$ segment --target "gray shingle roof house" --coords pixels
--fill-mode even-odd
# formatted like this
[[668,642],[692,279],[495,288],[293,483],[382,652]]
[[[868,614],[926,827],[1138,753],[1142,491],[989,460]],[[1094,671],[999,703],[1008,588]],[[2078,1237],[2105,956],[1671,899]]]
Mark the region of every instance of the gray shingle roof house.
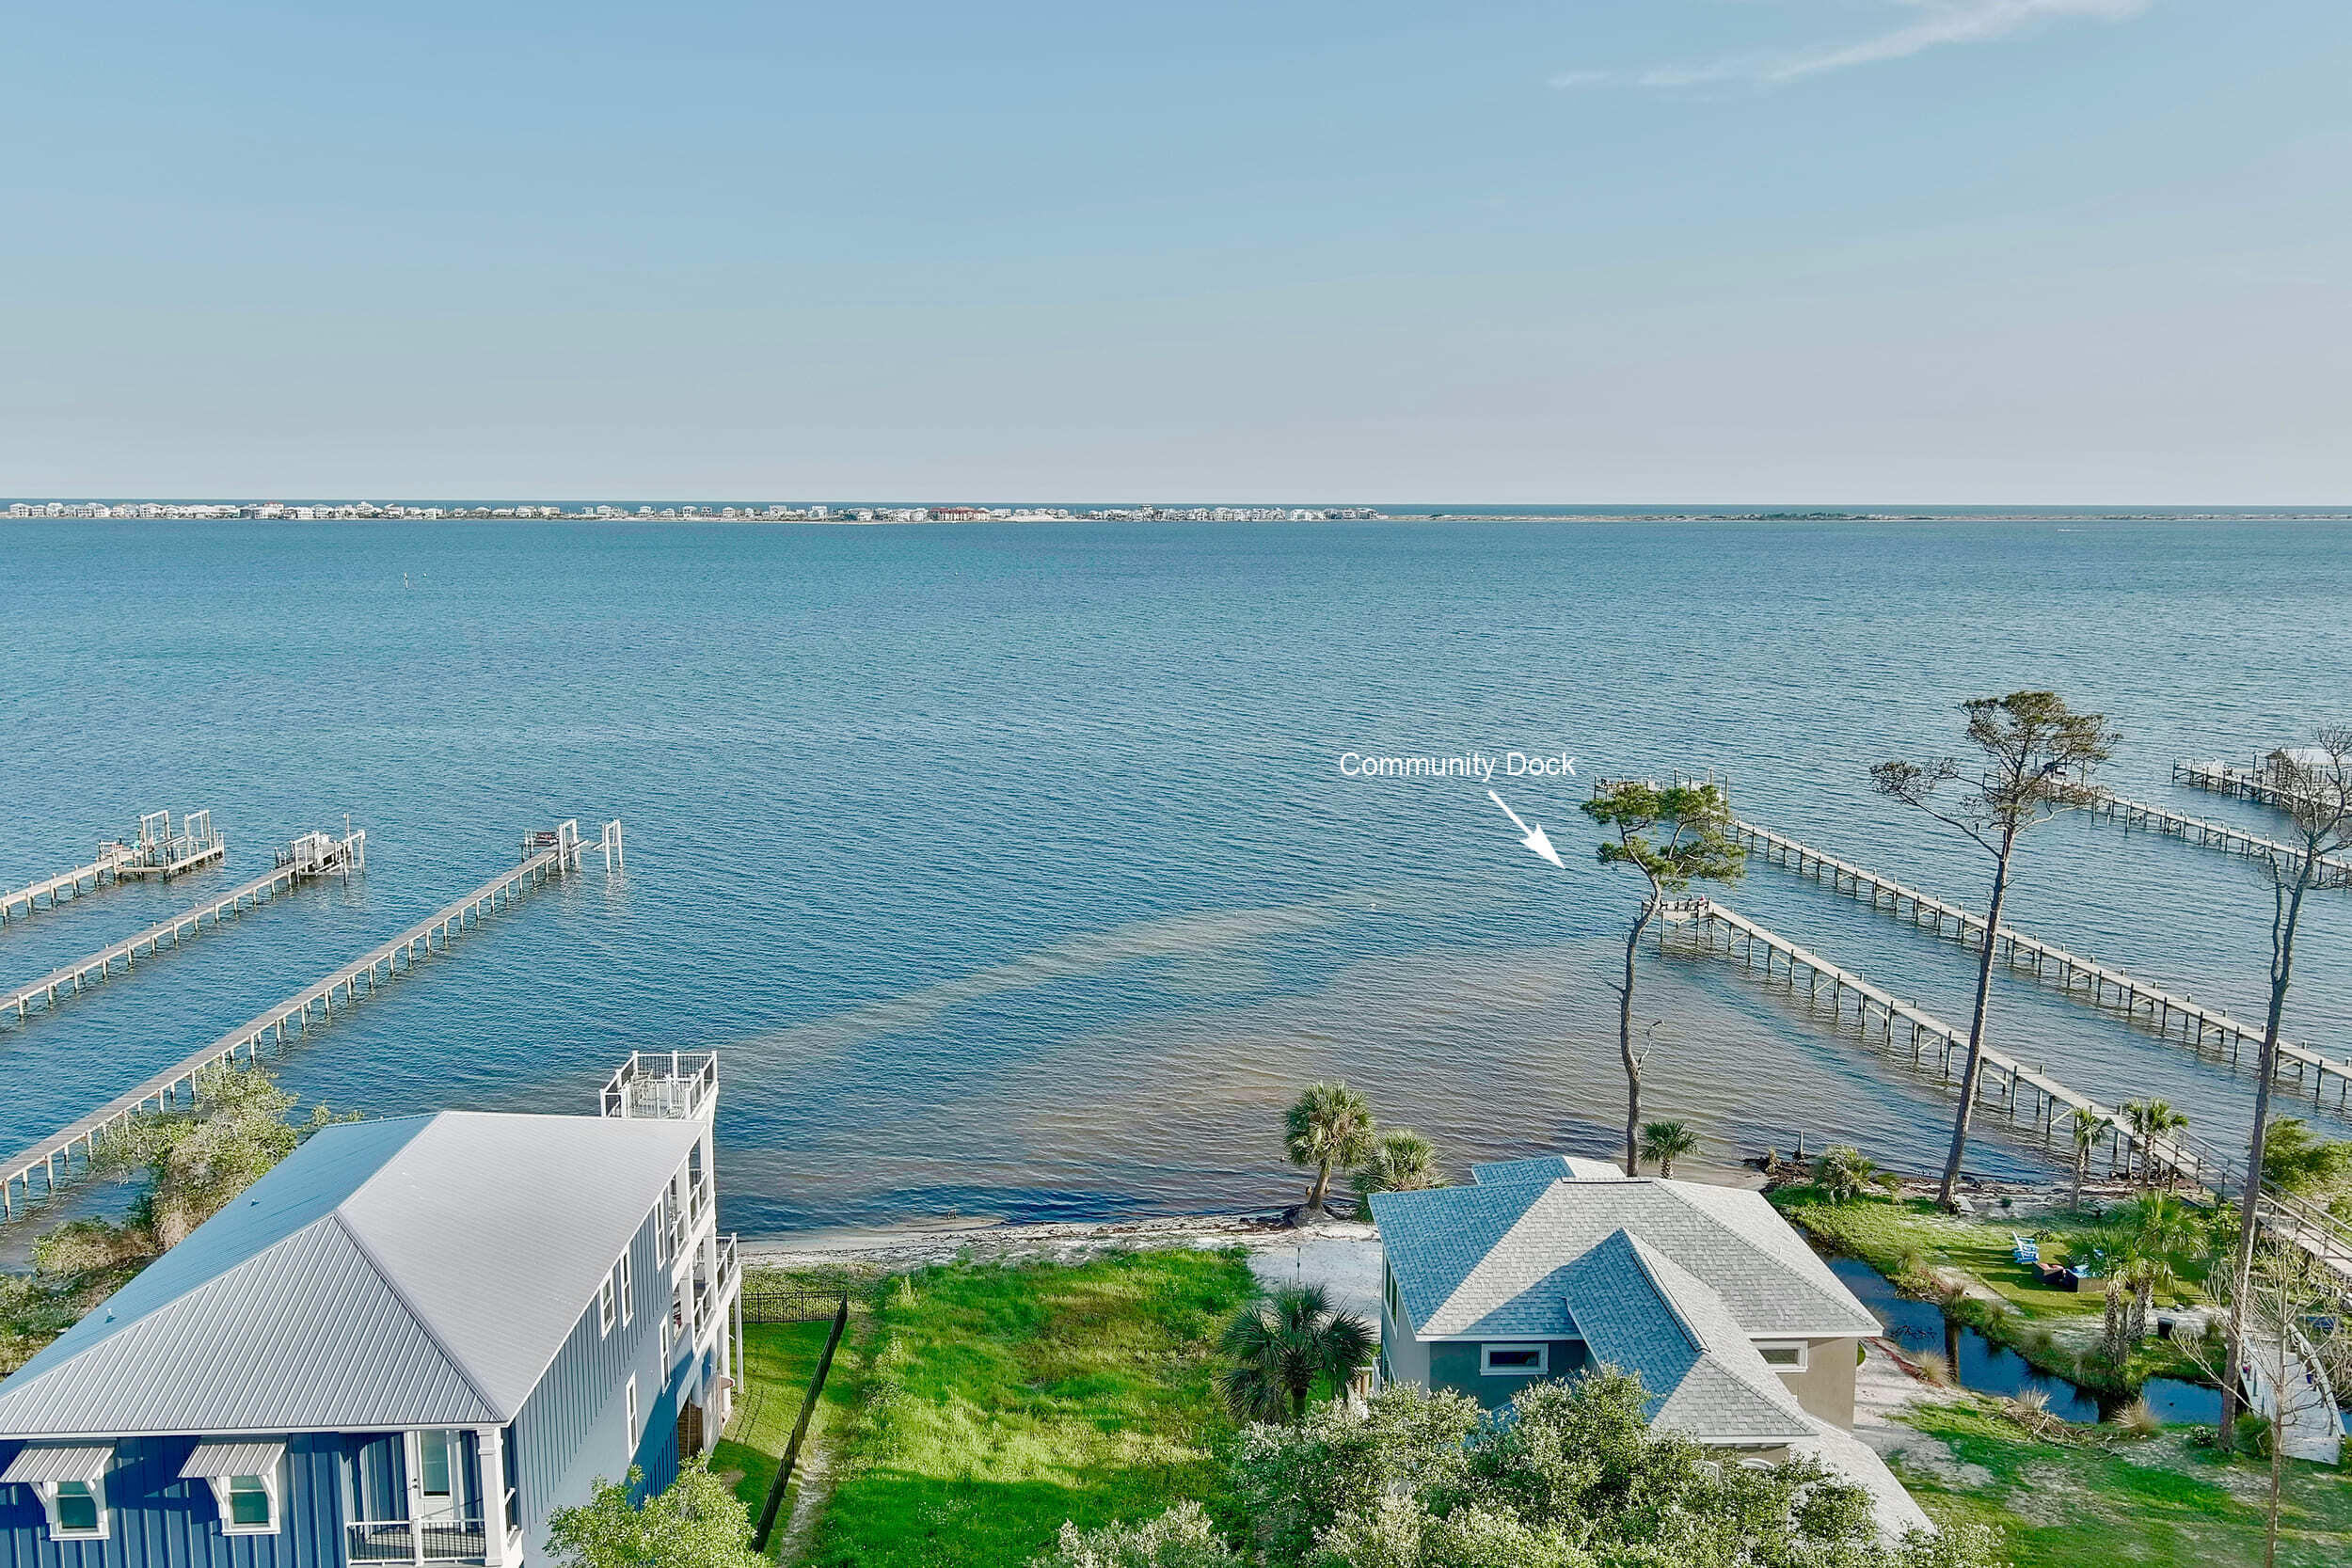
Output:
[[607,1087],[603,1117],[437,1114],[328,1127],[0,1385],[0,1558],[30,1568],[338,1568],[363,1562],[467,1562],[509,1568],[539,1556],[548,1515],[637,1463],[658,1488],[723,1425],[740,1348],[734,1239],[716,1233],[711,1132],[716,1059],[697,1053],[633,1058]]
[[1383,1375],[1463,1391],[1489,1406],[1504,1404],[1529,1376],[1559,1376],[1601,1361],[1639,1374],[1651,1396],[1653,1423],[1716,1446],[1774,1450],[1813,1433],[1813,1418],[1851,1425],[1856,1345],[1881,1326],[1758,1194],[1681,1181],[1624,1178],[1610,1167],[1555,1158],[1481,1166],[1471,1186],[1375,1196],[1371,1201],[1385,1250]]

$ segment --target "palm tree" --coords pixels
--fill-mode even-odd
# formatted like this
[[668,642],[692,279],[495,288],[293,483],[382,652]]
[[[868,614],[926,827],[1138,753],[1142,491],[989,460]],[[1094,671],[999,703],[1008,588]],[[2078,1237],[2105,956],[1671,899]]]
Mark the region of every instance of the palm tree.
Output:
[[1364,1163],[1372,1153],[1375,1124],[1366,1100],[1341,1080],[1311,1083],[1286,1113],[1285,1152],[1292,1164],[1313,1167],[1316,1172],[1306,1206],[1306,1219],[1322,1214],[1333,1166],[1352,1166]]
[[1833,1145],[1816,1159],[1814,1180],[1830,1203],[1842,1205],[1860,1197],[1869,1187],[1891,1189],[1899,1185],[1899,1178],[1882,1169],[1851,1145]]
[[1317,1381],[1327,1377],[1336,1388],[1374,1360],[1376,1342],[1374,1332],[1360,1316],[1332,1308],[1326,1289],[1318,1284],[1282,1287],[1239,1309],[1221,1334],[1221,1349],[1235,1361],[1221,1379],[1225,1396],[1237,1419],[1280,1422],[1301,1419]]
[[1697,1134],[1687,1123],[1666,1119],[1643,1125],[1641,1150],[1643,1157],[1657,1162],[1661,1178],[1672,1178],[1674,1162],[1695,1153],[1701,1144]]
[[2106,1119],[2092,1110],[2077,1107],[2073,1111],[2072,1127],[2074,1152],[2072,1208],[2078,1212],[2082,1207],[2082,1190],[2091,1151],[2108,1126]]
[[[2140,1180],[2143,1185],[2153,1185],[2156,1165],[2151,1140],[2170,1135],[2187,1127],[2187,1117],[2174,1110],[2165,1100],[2154,1099],[2144,1101],[2127,1101],[2122,1109],[2137,1136],[2144,1151],[2140,1168]],[[2177,1172],[2168,1166],[2168,1186]]]
[[1368,1197],[1374,1193],[1426,1190],[1441,1184],[1435,1166],[1435,1149],[1429,1140],[1409,1128],[1392,1128],[1381,1133],[1370,1157],[1354,1172],[1354,1182],[1362,1203],[1359,1217],[1370,1219]]
[[2132,1348],[2145,1338],[2148,1310],[2156,1293],[2178,1280],[2187,1259],[2201,1250],[2207,1236],[2198,1216],[2166,1195],[2157,1194],[2133,1205],[2104,1227],[2101,1238],[2109,1261],[2110,1276],[2105,1330],[2106,1354],[2120,1370]]

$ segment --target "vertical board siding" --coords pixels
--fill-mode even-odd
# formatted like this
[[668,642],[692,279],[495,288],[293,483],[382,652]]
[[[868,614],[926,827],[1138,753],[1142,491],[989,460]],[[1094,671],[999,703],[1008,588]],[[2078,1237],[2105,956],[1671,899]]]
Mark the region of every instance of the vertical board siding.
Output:
[[[640,1448],[625,1432],[625,1385],[632,1372],[638,1379],[641,1421],[652,1424],[662,1390],[659,1325],[671,1307],[669,1270],[656,1262],[655,1229],[660,1212],[657,1205],[630,1241],[632,1319],[626,1326],[617,1322],[609,1337],[600,1332],[597,1302],[592,1299],[510,1429],[527,1548],[535,1556],[543,1552],[547,1519],[557,1508],[585,1502],[596,1479],[622,1480]],[[646,1465],[648,1481],[656,1469]]]
[[[48,1539],[47,1517],[35,1487],[21,1484],[0,1486],[0,1568],[339,1568],[342,1561],[342,1437],[336,1434],[297,1434],[289,1439],[280,1528],[273,1534],[230,1536],[222,1532],[213,1489],[203,1478],[181,1478],[179,1472],[196,1444],[192,1437],[121,1439],[106,1481],[109,1535],[105,1541],[58,1543]],[[12,1457],[19,1445],[9,1444],[0,1455],[0,1465]]]

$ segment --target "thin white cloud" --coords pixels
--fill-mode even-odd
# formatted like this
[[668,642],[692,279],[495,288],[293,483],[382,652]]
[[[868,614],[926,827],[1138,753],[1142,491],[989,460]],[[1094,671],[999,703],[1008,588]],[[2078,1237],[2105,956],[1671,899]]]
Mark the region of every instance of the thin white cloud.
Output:
[[1889,0],[1916,15],[1904,24],[1856,41],[1820,43],[1789,50],[1754,52],[1685,66],[1662,66],[1631,72],[1581,70],[1554,74],[1549,84],[1564,88],[1614,82],[1654,88],[1671,88],[1731,82],[1780,85],[1840,70],[1905,58],[1946,44],[1987,42],[2004,39],[2046,23],[2075,18],[2121,23],[2145,13],[2153,0]]

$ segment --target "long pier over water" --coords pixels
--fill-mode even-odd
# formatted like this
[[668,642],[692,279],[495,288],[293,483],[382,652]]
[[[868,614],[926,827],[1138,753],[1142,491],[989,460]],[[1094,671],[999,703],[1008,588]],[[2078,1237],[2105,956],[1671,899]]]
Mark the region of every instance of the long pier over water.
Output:
[[[144,1112],[171,1110],[195,1101],[197,1078],[212,1067],[257,1061],[265,1047],[281,1055],[290,1037],[305,1034],[314,1015],[323,1022],[331,1019],[339,994],[346,1006],[410,969],[438,947],[444,951],[460,932],[548,880],[579,870],[583,847],[576,819],[532,837],[520,864],[491,879],[458,899],[82,1118],[0,1163],[0,1221],[13,1217],[16,1206],[55,1193],[87,1172],[105,1136]],[[601,841],[611,867],[620,850],[617,824],[610,824]]]
[[[2297,871],[2304,857],[2300,849],[2226,824],[2201,819],[2101,790],[2098,799],[2086,809],[2093,817],[2122,821],[2126,828],[2140,827],[2249,858],[2271,858],[2291,876]],[[2339,854],[2320,856],[2314,884],[2321,887],[2352,888],[2352,858]]]
[[186,936],[266,901],[311,878],[347,874],[364,864],[364,829],[338,840],[325,833],[306,834],[276,856],[273,870],[228,892],[0,996],[0,1012],[11,1011],[20,1023],[37,1003],[55,1009],[60,993],[78,994],[85,985],[109,976],[118,963],[127,969],[139,952],[154,953],[167,940],[176,949]]
[[120,867],[132,858],[134,851],[127,846],[118,842],[101,846],[93,862],[12,890],[0,893],[0,922],[28,916],[38,908],[54,908],[59,901],[78,895],[85,880],[94,889],[119,873]]
[[[1915,1068],[1924,1068],[1926,1054],[1935,1053],[1943,1081],[1952,1083],[1954,1056],[1965,1057],[1968,1035],[1707,897],[1662,903],[1661,950],[1674,927],[1688,927],[1710,954],[1718,948],[1753,969],[1761,952],[1766,984],[1784,973],[1792,994],[1803,973],[1811,1003],[1818,1007],[1826,988],[1834,1017],[1842,1021],[1849,1001],[1865,1039],[1875,1032],[1888,1050],[1906,1043]],[[1990,1101],[2015,1120],[2023,1110],[2040,1123],[2045,1141],[2055,1135],[2058,1108],[2088,1110],[2106,1127],[2111,1161],[2126,1163],[2133,1152],[2151,1169],[2173,1173],[2224,1199],[2243,1187],[2242,1174],[2229,1155],[2183,1132],[2152,1136],[2134,1129],[2122,1114],[1989,1044],[1980,1048],[1979,1104]],[[2257,1205],[2262,1223],[2281,1242],[2297,1246],[2352,1284],[2352,1226],[2265,1182]]]
[[[2249,1046],[2259,1055],[2265,1029],[2243,1024],[2219,1008],[2173,994],[2115,968],[2027,935],[2003,924],[1996,934],[1995,948],[2013,970],[2025,970],[2099,1007],[2117,1006],[2170,1038],[2177,1023],[2182,1040],[2201,1052],[2209,1045],[2227,1050],[2233,1066]],[[1937,934],[1981,949],[1985,923],[1982,917],[1820,851],[1778,832],[1735,817],[1730,825],[1735,837],[1761,858],[1899,917],[1907,912],[1914,925],[1931,927]],[[2280,1040],[2279,1074],[2310,1090],[2318,1104],[2331,1079],[2338,1089],[2340,1111],[2352,1106],[2352,1061],[2332,1057],[2312,1047]]]

